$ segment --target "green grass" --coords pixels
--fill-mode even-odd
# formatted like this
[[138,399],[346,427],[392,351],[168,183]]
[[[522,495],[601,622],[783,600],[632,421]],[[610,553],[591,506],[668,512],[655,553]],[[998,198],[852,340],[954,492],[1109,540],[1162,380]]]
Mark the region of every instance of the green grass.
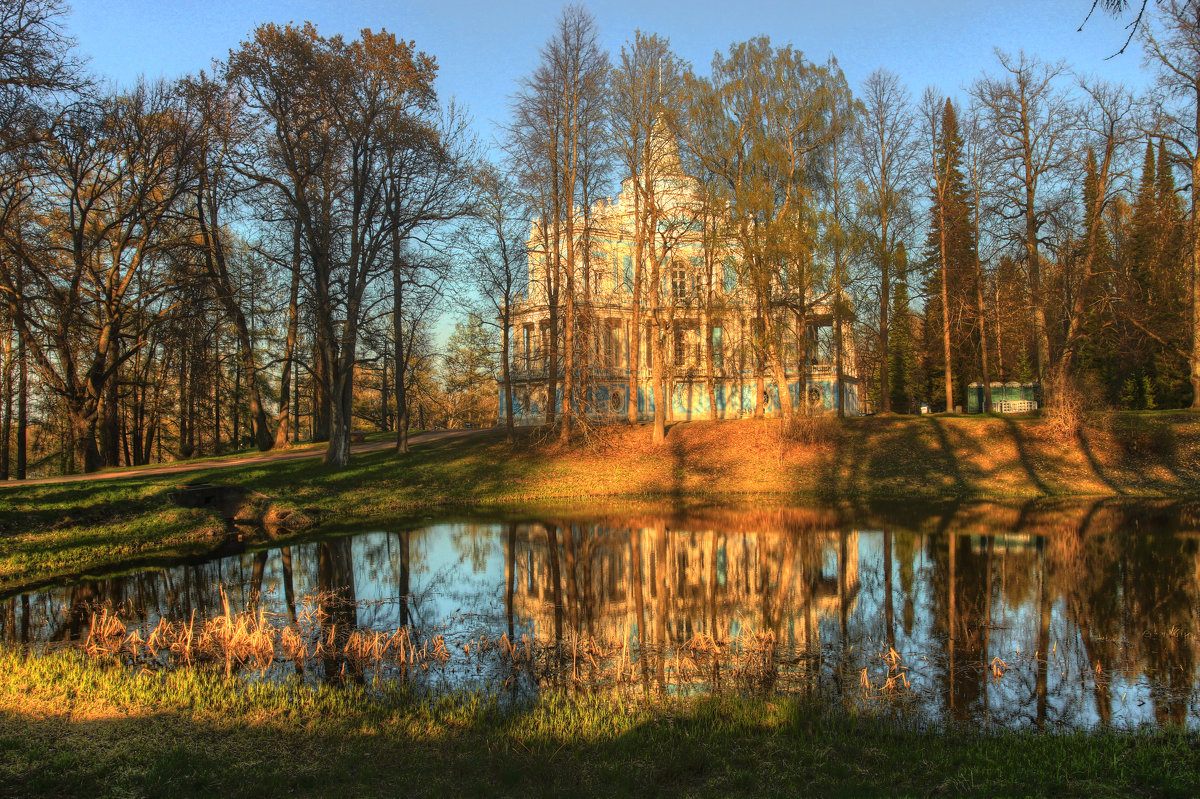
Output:
[[768,494],[789,501],[854,502],[873,499],[1019,499],[1074,496],[1185,497],[1200,495],[1200,414],[1174,411],[1097,415],[1078,439],[1065,442],[1050,437],[1037,417],[883,417],[821,422],[792,436],[781,436],[776,421],[700,422],[672,426],[663,447],[651,445],[649,426],[613,426],[586,447],[535,444],[526,436],[514,447],[495,431],[419,444],[405,457],[388,450],[357,455],[348,469],[336,470],[314,459],[272,463],[250,463],[174,476],[110,477],[95,482],[10,486],[0,489],[0,593],[68,575],[88,575],[133,563],[153,562],[209,551],[223,542],[224,523],[212,513],[175,507],[169,493],[182,483],[207,482],[245,487],[264,494],[279,508],[300,510],[325,531],[386,519],[389,524],[476,507],[510,511],[538,504],[648,498],[669,504],[699,500],[724,504]]
[[615,695],[551,693],[508,709],[479,694],[419,698],[397,689],[374,697],[359,689],[249,683],[198,670],[132,675],[120,666],[88,660],[73,650],[35,658],[3,649],[0,653],[0,796],[221,796],[472,795],[895,796],[1193,796],[1200,777],[1200,735],[1178,730],[1054,734],[969,732],[919,726],[817,706],[797,698],[697,697],[642,698]]

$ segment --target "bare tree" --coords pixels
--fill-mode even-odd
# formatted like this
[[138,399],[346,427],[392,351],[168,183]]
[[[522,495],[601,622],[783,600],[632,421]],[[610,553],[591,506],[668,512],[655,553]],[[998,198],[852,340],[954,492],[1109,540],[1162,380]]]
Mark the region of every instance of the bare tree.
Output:
[[862,191],[859,201],[859,226],[877,272],[878,332],[880,407],[885,412],[892,410],[889,368],[890,301],[898,258],[913,223],[911,199],[915,187],[918,146],[913,130],[914,119],[908,92],[894,73],[877,69],[864,82],[862,93],[863,113],[858,131],[859,167],[862,173]]
[[999,188],[1003,212],[1014,221],[1013,236],[1025,250],[1035,349],[1035,370],[1040,381],[1045,379],[1051,366],[1042,252],[1045,236],[1042,231],[1052,213],[1065,201],[1065,194],[1053,191],[1073,153],[1076,128],[1076,109],[1068,94],[1057,86],[1068,70],[1064,63],[1047,64],[1021,53],[1017,56],[996,52],[1003,74],[995,77],[985,75],[973,85],[972,92],[986,115],[1001,169]]
[[0,156],[37,142],[44,137],[52,116],[45,101],[54,93],[65,93],[68,99],[87,85],[83,72],[83,61],[73,52],[74,40],[66,35],[62,21],[70,9],[60,0],[6,0],[0,4]]
[[438,110],[432,82],[437,70],[433,59],[388,32],[363,31],[354,42],[322,38],[310,24],[300,28],[263,25],[230,58],[230,74],[259,120],[260,161],[243,172],[261,184],[273,188],[291,207],[298,222],[308,262],[315,305],[316,341],[324,389],[331,406],[331,427],[326,462],[342,467],[348,463],[354,369],[366,289],[379,273],[385,250],[397,258],[398,210],[404,197],[388,190],[393,184],[387,178],[401,154],[411,150],[427,151],[438,147],[433,119]]
[[972,107],[964,123],[964,160],[965,176],[971,199],[971,222],[975,246],[974,257],[976,294],[975,301],[976,320],[980,342],[980,364],[984,393],[983,412],[990,413],[993,409],[986,309],[984,298],[986,281],[985,263],[990,259],[982,255],[986,241],[996,239],[990,230],[985,230],[984,223],[985,218],[995,218],[990,212],[990,206],[993,200],[992,192],[995,181],[995,155],[990,148],[991,138],[983,129],[978,107]]
[[238,150],[243,147],[246,135],[237,96],[227,84],[217,83],[203,74],[184,82],[181,87],[187,99],[196,131],[194,207],[193,214],[204,273],[210,281],[227,317],[232,321],[238,342],[239,374],[244,374],[257,449],[268,451],[275,445],[275,437],[270,430],[262,397],[257,351],[247,319],[231,276],[224,216],[240,191],[244,190],[233,167]]
[[[661,186],[677,156],[674,135],[686,67],[672,51],[667,40],[656,35],[647,35],[638,31],[633,41],[622,47],[618,64],[612,72],[610,96],[612,120],[611,132],[617,156],[633,189],[633,247],[631,285],[630,357],[627,383],[628,419],[632,423],[637,421],[636,395],[640,376],[642,312],[648,246],[662,211]],[[659,441],[665,428],[665,404],[660,396],[655,402],[655,438]]]
[[[778,389],[779,410],[786,419],[793,415],[793,404],[786,377],[786,343],[790,316],[804,326],[803,311],[816,296],[812,290],[823,281],[823,264],[812,257],[818,241],[816,192],[823,153],[831,142],[830,112],[840,75],[812,63],[791,47],[774,48],[764,36],[731,47],[728,56],[715,55],[711,79],[699,82],[689,112],[688,129],[697,142],[692,147],[706,170],[716,176],[722,200],[726,203],[740,254],[739,276],[748,289],[753,308],[758,394],[755,415],[761,415],[766,400],[764,366],[770,366]],[[798,343],[805,341],[806,329],[793,331]]]
[[[578,378],[582,371],[581,354],[586,353],[586,342],[576,338],[587,334],[579,320],[580,285],[586,290],[589,277],[590,202],[602,170],[604,137],[600,134],[605,123],[604,104],[608,67],[607,55],[600,49],[595,19],[579,5],[565,7],[554,34],[542,49],[540,64],[524,82],[514,102],[515,121],[510,129],[511,146],[522,169],[522,183],[541,216],[538,222],[544,244],[541,255],[547,288],[546,297],[552,308],[561,303],[562,383],[560,434],[563,441],[569,439],[576,405],[582,407],[583,397],[578,395]],[[552,310],[550,326],[548,405],[554,407],[557,375],[558,318]]]
[[472,286],[488,308],[490,314],[480,316],[484,324],[494,324],[500,331],[501,360],[502,409],[507,440],[511,443],[515,440],[513,413],[513,395],[511,374],[512,360],[511,346],[514,306],[528,291],[527,253],[525,240],[527,230],[519,195],[515,187],[493,168],[483,167],[479,174],[480,189],[475,220],[465,230],[465,248],[471,263],[469,279]]
[[0,271],[0,285],[40,374],[64,400],[74,433],[76,453],[85,471],[94,471],[102,465],[96,437],[98,416],[109,389],[120,365],[146,342],[141,333],[129,346],[122,345],[122,334],[133,302],[150,303],[166,286],[149,276],[162,262],[163,251],[178,245],[174,208],[192,183],[188,157],[192,142],[180,110],[166,85],[158,84],[77,107],[62,118],[39,156],[39,174],[30,203],[42,212],[26,214],[20,224],[4,231],[10,262],[20,261],[24,283],[19,291],[13,269]]

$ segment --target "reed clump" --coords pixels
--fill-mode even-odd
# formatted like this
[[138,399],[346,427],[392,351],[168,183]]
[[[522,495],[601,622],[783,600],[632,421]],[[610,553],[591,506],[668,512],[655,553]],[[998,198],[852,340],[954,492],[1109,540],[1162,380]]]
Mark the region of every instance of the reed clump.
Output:
[[408,626],[387,630],[349,628],[335,620],[328,608],[336,603],[336,598],[318,595],[309,598],[293,619],[283,619],[258,607],[233,612],[222,590],[222,613],[198,618],[194,610],[186,622],[160,618],[151,628],[130,627],[106,606],[92,612],[83,650],[90,657],[115,657],[140,666],[161,667],[222,664],[227,674],[246,671],[264,672],[279,663],[292,663],[300,673],[318,665],[328,672],[331,667],[358,677],[390,669],[404,676],[446,664],[450,657],[443,635],[422,636]]
[[193,612],[184,620],[161,619],[140,626],[127,624],[108,606],[93,610],[82,650],[93,658],[109,657],[150,670],[198,666],[217,667],[229,675],[289,666],[297,673],[360,682],[391,678],[403,681],[433,670],[458,686],[481,679],[490,686],[507,690],[540,686],[582,690],[639,686],[666,691],[669,687],[756,694],[800,690],[813,679],[820,667],[820,658],[809,653],[781,652],[774,631],[746,630],[734,638],[717,638],[701,632],[680,645],[638,644],[628,637],[613,639],[570,630],[556,640],[538,640],[524,633],[518,636],[479,634],[449,644],[443,634],[427,634],[409,625],[380,630],[355,625],[343,599],[320,594],[307,598],[295,612],[284,617],[256,607],[234,612],[222,592],[222,612],[207,618]]

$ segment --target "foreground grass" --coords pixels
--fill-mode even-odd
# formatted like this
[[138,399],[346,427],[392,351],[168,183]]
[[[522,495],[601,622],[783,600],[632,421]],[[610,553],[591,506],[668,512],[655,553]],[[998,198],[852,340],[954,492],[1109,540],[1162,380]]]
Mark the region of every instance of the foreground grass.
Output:
[[300,510],[324,529],[386,519],[388,523],[464,507],[513,508],[539,503],[611,501],[616,498],[647,497],[671,504],[699,499],[724,503],[748,495],[770,494],[787,499],[854,501],[885,498],[932,499],[961,498],[998,499],[1083,496],[1184,497],[1200,495],[1200,414],[1183,411],[1096,416],[1077,438],[1065,442],[1051,436],[1038,417],[888,417],[816,422],[786,437],[776,421],[696,422],[672,426],[664,446],[651,445],[649,426],[613,426],[584,447],[536,443],[526,434],[512,446],[497,432],[421,444],[403,458],[387,450],[357,456],[349,468],[335,471],[316,460],[245,464],[180,476],[112,477],[98,481],[0,488],[0,592],[67,575],[88,575],[120,565],[208,552],[223,541],[224,523],[209,511],[178,508],[169,498],[174,487],[185,482],[209,482],[240,486],[263,494],[278,507]]
[[699,698],[630,699],[607,695],[547,695],[507,711],[477,695],[422,699],[395,693],[373,698],[359,689],[245,683],[198,670],[133,675],[117,665],[90,661],[72,650],[39,657],[0,650],[0,796],[240,796],[449,795],[926,796],[1193,796],[1200,779],[1200,736],[1180,730],[1057,734],[951,732],[822,710],[799,699]]

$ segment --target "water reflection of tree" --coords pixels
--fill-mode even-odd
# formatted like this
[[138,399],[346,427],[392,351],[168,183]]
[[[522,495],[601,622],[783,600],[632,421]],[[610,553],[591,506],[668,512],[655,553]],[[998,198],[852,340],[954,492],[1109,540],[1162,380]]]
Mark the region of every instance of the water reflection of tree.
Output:
[[[83,640],[94,607],[120,605],[126,620],[186,619],[220,613],[223,589],[234,609],[259,607],[297,621],[297,604],[318,589],[373,600],[366,608],[324,602],[324,632],[341,639],[360,623],[386,630],[409,623],[441,624],[442,618],[415,618],[416,598],[463,582],[481,605],[498,602],[502,566],[504,619],[492,617],[495,635],[533,630],[540,641],[570,647],[581,635],[621,643],[645,689],[674,680],[675,652],[700,635],[730,644],[751,632],[772,634],[781,651],[764,680],[795,690],[799,673],[834,672],[840,686],[855,686],[862,665],[878,665],[872,640],[896,647],[914,666],[914,676],[944,701],[949,716],[966,720],[992,712],[998,720],[1048,724],[1094,718],[1107,725],[1120,713],[1120,681],[1145,684],[1156,720],[1185,721],[1195,687],[1199,552],[1186,508],[1168,505],[1148,510],[1110,501],[1085,505],[1045,502],[998,508],[961,503],[926,515],[876,513],[857,524],[882,529],[881,538],[859,550],[859,533],[827,512],[770,511],[740,517],[727,513],[646,515],[589,522],[557,516],[539,524],[476,525],[452,542],[471,567],[431,576],[426,542],[447,528],[367,535],[263,551],[43,591],[0,601],[0,640]],[[1010,659],[1015,648],[1024,655],[1001,681],[986,668],[994,654]],[[702,678],[715,687],[727,680],[715,658]],[[495,577],[483,583],[468,578],[482,565]],[[924,655],[935,665],[932,671],[912,660]],[[330,662],[327,673],[340,676],[342,662]],[[503,549],[503,562],[479,556]],[[1047,648],[1058,652],[1053,664],[1045,658]]]
[[1196,567],[1199,550],[1195,536],[1179,535],[1180,520],[1187,516],[1175,507],[1149,507],[1097,502],[1084,513],[1060,518],[1046,544],[1047,569],[1080,638],[1084,662],[1078,666],[1082,674],[1089,675],[1096,715],[1101,724],[1111,724],[1113,713],[1112,679],[1114,674],[1141,675],[1148,681],[1156,721],[1183,724],[1186,720],[1189,701],[1195,690],[1197,613],[1199,592]]
[[321,621],[321,634],[325,642],[323,663],[325,679],[330,682],[339,682],[349,679],[361,680],[362,675],[351,670],[345,654],[345,646],[351,634],[358,626],[358,608],[354,577],[352,538],[342,537],[320,542],[318,546],[318,605]]
[[1123,588],[1128,598],[1125,604],[1127,615],[1126,640],[1137,640],[1151,685],[1151,695],[1156,721],[1184,724],[1196,674],[1195,632],[1197,593],[1195,566],[1197,553],[1197,540],[1154,534],[1130,536]]
[[987,615],[991,607],[986,593],[988,561],[986,550],[979,554],[970,546],[963,546],[963,537],[954,529],[942,535],[929,537],[933,567],[934,606],[933,629],[936,637],[945,642],[946,662],[941,678],[946,705],[952,718],[959,722],[980,714],[984,690],[986,655],[984,645],[984,630],[990,622]]
[[467,523],[453,526],[450,532],[450,536],[455,548],[465,560],[469,562],[473,573],[481,574],[486,572],[489,554],[495,537],[495,525],[476,523]]

